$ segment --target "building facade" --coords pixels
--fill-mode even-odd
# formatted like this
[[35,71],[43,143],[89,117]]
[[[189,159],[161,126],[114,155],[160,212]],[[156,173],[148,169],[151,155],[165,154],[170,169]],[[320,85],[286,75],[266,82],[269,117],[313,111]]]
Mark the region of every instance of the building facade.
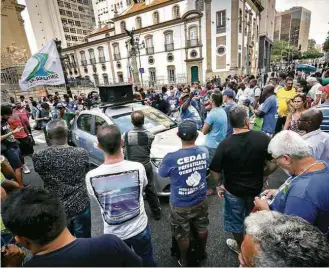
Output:
[[4,68],[19,64],[24,64],[30,56],[30,50],[25,31],[24,26],[24,22],[21,16],[21,12],[24,10],[25,6],[17,3],[17,0],[7,0],[1,2],[1,68]]
[[275,17],[275,24],[274,39],[275,41],[279,40],[283,40],[288,41],[293,45],[303,52],[308,49],[308,43],[310,26],[311,16],[311,11],[308,10],[302,7],[295,7],[283,12],[277,13]]
[[26,0],[26,2],[38,50],[45,45],[48,40],[57,38],[61,40],[63,48],[83,43],[85,41],[85,37],[89,34],[95,26],[95,20],[93,8],[91,0]]
[[264,74],[270,71],[270,58],[272,47],[274,35],[274,29],[275,15],[276,13],[275,8],[276,0],[262,0],[261,2],[264,9],[261,14],[260,26],[259,39],[259,68],[262,74]]
[[145,86],[180,83],[203,82],[216,76],[225,77],[230,74],[256,73],[258,69],[258,49],[260,12],[264,9],[258,0],[229,0],[225,1],[205,0],[141,0],[136,3],[131,3],[127,10],[120,14],[116,12],[108,24],[100,24],[97,30],[88,36],[87,42],[62,50],[68,60],[66,66],[69,77],[84,77],[97,84],[103,84],[129,82],[133,82],[134,60],[131,54],[130,38],[124,29],[134,30],[134,39],[138,42],[137,65],[140,75],[140,81]]

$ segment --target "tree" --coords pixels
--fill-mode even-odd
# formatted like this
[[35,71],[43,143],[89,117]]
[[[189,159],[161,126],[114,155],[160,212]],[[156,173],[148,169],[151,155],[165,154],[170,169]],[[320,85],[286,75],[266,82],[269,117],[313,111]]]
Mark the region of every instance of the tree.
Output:
[[323,44],[323,51],[328,52],[329,52],[329,31],[326,39],[324,43]]
[[308,42],[308,50],[310,50],[315,49],[316,41],[313,39],[309,39]]
[[323,57],[324,54],[320,52],[315,49],[309,49],[309,50],[303,53],[301,57],[303,59],[313,59]]
[[296,47],[292,45],[287,41],[283,40],[279,40],[274,42],[272,47],[271,58],[274,62],[282,60],[289,60],[296,59],[300,57],[300,53]]

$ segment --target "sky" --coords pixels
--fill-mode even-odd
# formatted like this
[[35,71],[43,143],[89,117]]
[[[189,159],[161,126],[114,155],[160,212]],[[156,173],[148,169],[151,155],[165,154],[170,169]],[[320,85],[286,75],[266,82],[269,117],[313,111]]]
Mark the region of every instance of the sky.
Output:
[[[329,18],[328,14],[329,8],[329,0],[276,0],[276,7],[277,11],[283,11],[288,9],[294,6],[302,6],[306,8],[312,12],[311,18],[310,33],[309,38],[316,40],[317,44],[323,44],[326,38],[327,34],[329,30]],[[36,43],[28,13],[26,7],[22,14],[22,16],[25,22],[25,28],[28,38],[28,40],[32,54],[37,53],[37,48]],[[25,5],[25,0],[18,0],[18,3]]]

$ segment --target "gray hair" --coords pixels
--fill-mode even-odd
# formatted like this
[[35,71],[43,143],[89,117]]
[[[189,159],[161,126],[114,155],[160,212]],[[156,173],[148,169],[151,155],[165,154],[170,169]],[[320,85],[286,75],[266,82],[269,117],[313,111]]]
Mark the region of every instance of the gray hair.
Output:
[[245,121],[248,120],[248,111],[246,106],[240,104],[236,104],[238,105],[235,105],[230,109],[228,117],[230,123],[233,129],[234,128],[243,128],[245,125]]
[[278,157],[284,155],[288,155],[294,158],[300,159],[312,155],[312,151],[310,146],[307,143],[300,135],[295,132],[288,130],[283,130],[275,136],[274,137],[269,144],[268,148],[268,152],[274,156],[274,157]]
[[51,120],[46,126],[47,133],[51,139],[59,139],[66,138],[68,135],[68,127],[66,121],[65,121],[61,119],[54,119],[56,120]]
[[251,214],[245,219],[246,233],[252,236],[254,242],[259,252],[252,262],[257,267],[299,267],[312,266],[317,267],[329,265],[329,245],[326,238],[317,228],[305,221],[300,217],[284,215],[273,211],[261,211]]

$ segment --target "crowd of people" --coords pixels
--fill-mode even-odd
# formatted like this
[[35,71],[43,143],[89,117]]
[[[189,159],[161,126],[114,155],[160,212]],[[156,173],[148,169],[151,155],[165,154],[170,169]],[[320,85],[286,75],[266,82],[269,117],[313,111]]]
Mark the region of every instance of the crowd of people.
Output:
[[[181,149],[167,154],[158,165],[159,176],[170,178],[170,222],[172,238],[171,254],[178,258],[179,266],[193,266],[192,258],[200,265],[207,256],[208,227],[209,223],[207,196],[215,194],[224,199],[224,231],[232,234],[232,238],[226,240],[226,245],[236,254],[241,266],[329,266],[329,86],[326,82],[329,72],[324,72],[320,79],[317,74],[307,77],[305,83],[301,73],[271,75],[263,84],[253,76],[229,76],[222,84],[218,77],[206,83],[205,88],[198,83],[165,87],[159,92],[135,88],[135,99],[160,110],[178,122],[177,135],[181,142]],[[87,96],[73,97],[65,96],[62,102],[57,94],[32,105],[36,110],[27,111],[24,98],[1,107],[1,158],[2,242],[2,261],[4,266],[20,266],[24,261],[24,266],[144,266],[153,267],[157,265],[154,259],[151,231],[144,205],[144,198],[148,202],[153,218],[159,221],[162,217],[161,206],[155,190],[153,169],[150,159],[150,152],[155,135],[144,128],[144,115],[142,111],[133,111],[131,115],[132,130],[122,134],[116,125],[103,125],[97,129],[98,146],[104,156],[104,163],[95,169],[90,170],[87,150],[68,145],[70,122],[78,112],[100,102],[96,91]],[[24,165],[24,156],[30,156],[35,170],[44,182],[44,189],[23,186],[22,172],[29,172]],[[95,199],[101,210],[104,227],[102,236],[91,238],[91,215],[90,198]],[[33,151],[33,138],[28,120],[30,113],[45,133],[48,147],[37,152]],[[266,189],[268,176],[276,171],[279,166],[290,177],[277,189]],[[196,141],[200,135],[204,136],[205,144],[197,146]],[[26,259],[26,249],[33,255]]]

